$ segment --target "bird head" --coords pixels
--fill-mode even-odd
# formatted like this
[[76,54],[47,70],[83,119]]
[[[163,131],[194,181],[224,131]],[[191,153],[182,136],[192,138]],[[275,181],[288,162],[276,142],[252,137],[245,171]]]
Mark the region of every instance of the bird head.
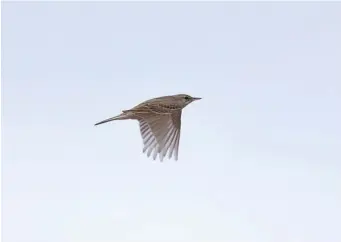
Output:
[[189,95],[185,94],[177,94],[179,95],[175,95],[175,97],[184,107],[193,102],[194,101],[202,99],[198,97],[193,97]]

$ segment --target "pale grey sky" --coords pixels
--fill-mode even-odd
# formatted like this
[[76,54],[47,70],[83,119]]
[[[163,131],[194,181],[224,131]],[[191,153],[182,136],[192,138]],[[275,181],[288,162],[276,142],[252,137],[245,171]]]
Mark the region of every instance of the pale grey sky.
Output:
[[[190,241],[203,242],[341,242],[341,113],[341,3],[90,3],[7,3],[2,4],[3,149],[2,166],[3,192],[3,242],[137,242]],[[147,158],[142,152],[142,144],[137,121],[118,122],[94,127],[94,123],[114,115],[152,97],[178,93],[186,93],[204,98],[187,107],[183,113],[179,161],[167,160],[162,163]]]

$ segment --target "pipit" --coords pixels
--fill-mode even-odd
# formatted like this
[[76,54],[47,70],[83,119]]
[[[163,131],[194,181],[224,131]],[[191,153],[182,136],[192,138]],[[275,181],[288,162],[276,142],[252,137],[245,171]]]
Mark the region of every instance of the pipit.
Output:
[[139,121],[140,132],[143,140],[143,153],[146,153],[148,157],[153,153],[153,159],[155,160],[158,155],[161,162],[168,153],[168,158],[171,159],[174,153],[174,159],[178,161],[178,156],[181,125],[181,117],[182,109],[186,107],[189,104],[196,100],[200,100],[201,98],[191,96],[184,94],[177,94],[179,95],[157,97],[143,102],[129,110],[123,110],[121,114],[94,124],[97,125],[116,120],[125,120],[130,119]]

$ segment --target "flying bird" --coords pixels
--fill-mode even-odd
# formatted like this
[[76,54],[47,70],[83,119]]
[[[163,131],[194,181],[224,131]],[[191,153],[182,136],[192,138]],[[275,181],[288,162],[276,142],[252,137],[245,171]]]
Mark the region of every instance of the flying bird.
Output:
[[182,94],[177,95],[157,97],[143,102],[129,110],[123,110],[122,113],[116,116],[102,121],[95,124],[95,126],[101,124],[116,120],[128,120],[126,119],[137,120],[139,123],[140,131],[143,141],[143,153],[146,153],[149,158],[152,153],[154,161],[158,155],[161,162],[162,162],[168,151],[168,158],[171,159],[174,153],[174,159],[178,161],[178,156],[181,125],[181,117],[182,109],[194,101],[202,99],[197,97],[191,97],[190,95]]

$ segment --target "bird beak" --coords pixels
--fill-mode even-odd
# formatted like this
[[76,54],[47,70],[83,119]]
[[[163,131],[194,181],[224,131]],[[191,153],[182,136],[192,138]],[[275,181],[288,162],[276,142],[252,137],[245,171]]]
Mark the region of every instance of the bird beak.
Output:
[[203,98],[197,97],[193,97],[192,100],[194,101],[202,99]]

